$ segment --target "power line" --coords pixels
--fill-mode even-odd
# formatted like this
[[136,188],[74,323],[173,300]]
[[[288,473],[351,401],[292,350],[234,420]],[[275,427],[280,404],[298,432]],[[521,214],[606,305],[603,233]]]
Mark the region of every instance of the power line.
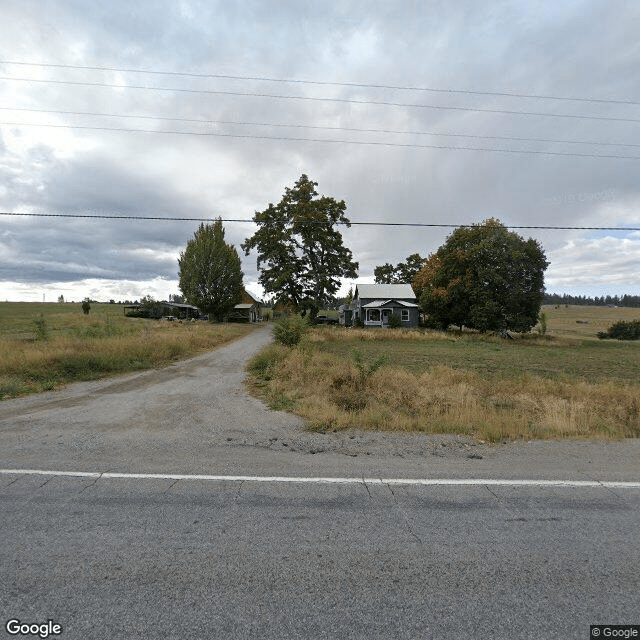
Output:
[[102,71],[197,78],[226,79],[246,81],[254,81],[308,85],[345,87],[442,93],[522,98],[609,104],[634,105],[640,105],[637,101],[617,99],[602,99],[587,97],[578,97],[511,92],[489,91],[481,91],[462,89],[441,88],[348,82],[323,81],[304,79],[278,78],[259,76],[245,76],[237,75],[150,70],[97,66],[87,66],[0,60],[0,64],[11,64],[15,65],[95,71]]
[[199,124],[216,124],[284,128],[296,128],[318,130],[355,132],[360,133],[379,133],[399,135],[415,135],[441,137],[452,137],[491,140],[497,140],[523,142],[537,142],[559,144],[567,144],[640,148],[640,144],[577,140],[504,136],[489,136],[455,133],[445,133],[420,130],[399,130],[372,128],[344,127],[339,126],[260,122],[250,121],[216,120],[133,114],[119,114],[111,113],[27,108],[7,107],[0,107],[0,111],[17,111],[21,112],[115,118],[124,119],[137,119],[180,122]]
[[569,114],[562,114],[543,112],[507,110],[489,108],[435,105],[419,103],[403,103],[383,101],[353,99],[272,94],[249,92],[161,87],[153,87],[142,85],[54,80],[0,76],[0,80],[41,83],[71,86],[83,86],[170,92],[213,95],[223,95],[291,100],[295,100],[383,106],[404,107],[439,110],[446,110],[526,116],[535,116],[556,118],[639,123],[640,119],[604,116]]
[[[69,218],[124,220],[182,221],[197,222],[214,222],[219,219],[223,222],[232,223],[256,223],[252,218],[209,218],[191,217],[157,216],[112,215],[102,214],[88,214],[25,212],[0,212],[1,216],[38,217]],[[449,228],[472,227],[476,224],[454,224],[399,222],[360,221],[350,221],[350,223],[336,222],[337,225],[350,226],[414,227],[423,228]],[[562,230],[591,230],[614,231],[640,231],[640,227],[603,227],[569,226],[521,225],[503,225],[507,228],[515,229]],[[305,220],[303,224],[326,224],[326,222],[314,220]]]
[[491,152],[496,153],[521,154],[568,157],[582,157],[587,158],[610,159],[640,160],[640,156],[616,154],[599,154],[536,150],[503,149],[465,146],[459,146],[371,141],[342,140],[328,139],[247,134],[235,134],[215,132],[193,132],[170,130],[131,129],[126,128],[36,123],[0,122],[0,125],[8,126],[29,127],[42,127],[134,133],[145,133],[171,135],[182,135],[214,137],[242,139],[305,142],[359,145],[404,148],[433,149],[459,151]]

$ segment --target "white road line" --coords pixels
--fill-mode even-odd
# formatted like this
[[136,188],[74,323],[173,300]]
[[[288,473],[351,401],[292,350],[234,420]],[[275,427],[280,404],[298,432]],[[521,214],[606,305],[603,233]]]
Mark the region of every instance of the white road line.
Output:
[[252,482],[275,483],[356,484],[358,483],[377,484],[439,486],[503,486],[564,487],[587,488],[591,487],[622,488],[640,488],[640,481],[557,480],[474,478],[396,478],[338,477],[257,476],[210,475],[163,473],[132,473],[65,471],[30,469],[0,469],[1,475],[44,475],[82,477],[98,479],[152,479],[198,481]]

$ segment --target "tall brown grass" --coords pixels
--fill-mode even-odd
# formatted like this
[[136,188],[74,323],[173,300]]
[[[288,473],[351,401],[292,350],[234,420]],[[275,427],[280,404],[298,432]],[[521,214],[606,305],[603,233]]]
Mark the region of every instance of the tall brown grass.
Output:
[[[365,378],[351,359],[324,352],[309,342],[300,348],[274,351],[270,363],[261,367],[270,371],[268,378],[260,380],[263,393],[279,407],[286,406],[308,421],[312,429],[333,430],[353,428],[464,434],[492,442],[503,439],[585,437],[613,438],[640,437],[640,386],[610,381],[592,384],[582,381],[552,380],[529,374],[515,378],[487,380],[472,372],[438,365],[420,373],[384,366]],[[368,332],[375,341],[382,332]],[[260,370],[253,368],[256,379],[260,379]],[[396,338],[392,332],[384,332]]]
[[369,342],[410,341],[428,341],[449,340],[454,341],[460,338],[456,334],[434,331],[425,331],[417,329],[405,329],[381,330],[351,327],[350,328],[338,327],[333,327],[329,330],[321,329],[317,328],[311,331],[310,338],[311,342],[318,342],[333,341],[337,342],[348,341],[354,342],[358,341]]
[[0,400],[30,393],[53,389],[69,381],[94,379],[108,375],[163,366],[182,358],[189,357],[224,344],[247,333],[251,328],[247,325],[217,325],[205,323],[182,324],[148,320],[114,319],[94,319],[75,319],[73,325],[56,331],[56,325],[52,326],[52,337],[48,340],[36,340],[32,338],[4,338],[0,340]]

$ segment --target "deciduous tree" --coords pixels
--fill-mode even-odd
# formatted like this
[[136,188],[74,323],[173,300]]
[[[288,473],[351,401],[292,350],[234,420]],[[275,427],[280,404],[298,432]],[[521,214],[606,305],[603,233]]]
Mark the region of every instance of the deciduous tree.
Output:
[[263,211],[255,213],[253,220],[258,226],[258,230],[241,245],[247,256],[253,248],[257,250],[257,265],[260,272],[259,281],[267,294],[273,294],[277,302],[292,305],[295,309],[304,313],[308,309],[315,315],[318,309],[324,307],[339,288],[339,278],[357,278],[358,263],[353,261],[352,252],[344,246],[341,233],[336,228],[338,224],[350,225],[345,213],[346,203],[327,196],[319,196],[316,190],[317,184],[303,174],[292,188],[286,188],[282,200],[276,205],[271,204]]
[[240,258],[235,248],[225,242],[225,234],[221,219],[217,219],[213,224],[201,224],[179,259],[179,287],[188,303],[198,307],[202,311],[219,321],[241,300],[243,289],[243,275]]
[[412,286],[417,297],[420,298],[425,288],[432,287],[434,277],[441,264],[440,260],[436,252],[424,260],[422,266],[413,279]]
[[418,279],[422,285],[420,300],[423,310],[433,322],[445,327],[451,324],[473,328],[482,331],[528,331],[537,323],[544,292],[544,272],[548,264],[542,247],[533,239],[525,240],[517,234],[509,231],[498,220],[490,219],[481,224],[456,229],[423,268],[431,272]]

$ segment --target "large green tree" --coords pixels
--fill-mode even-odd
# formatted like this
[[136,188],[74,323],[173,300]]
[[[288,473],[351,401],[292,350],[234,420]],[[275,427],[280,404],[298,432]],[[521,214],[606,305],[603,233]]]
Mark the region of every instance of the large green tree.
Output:
[[543,250],[537,241],[531,239],[525,240],[493,218],[481,224],[456,229],[423,268],[429,277],[423,278],[420,300],[423,310],[435,324],[445,327],[451,324],[473,328],[482,331],[528,331],[537,323],[544,292],[544,272],[548,264]]
[[276,205],[271,204],[263,211],[255,213],[253,220],[258,226],[258,230],[241,245],[247,256],[253,248],[257,251],[257,265],[260,272],[259,281],[267,294],[273,294],[276,301],[290,305],[300,312],[310,310],[313,315],[326,304],[339,288],[339,278],[357,278],[358,263],[353,261],[352,252],[344,246],[342,236],[336,227],[340,224],[350,226],[345,213],[346,203],[327,196],[319,196],[316,190],[317,184],[303,174],[292,188],[286,188],[282,200]]
[[179,259],[179,286],[186,301],[219,321],[237,304],[241,301],[243,289],[243,275],[240,258],[235,248],[225,242],[225,232],[220,218],[212,224],[201,224]]

